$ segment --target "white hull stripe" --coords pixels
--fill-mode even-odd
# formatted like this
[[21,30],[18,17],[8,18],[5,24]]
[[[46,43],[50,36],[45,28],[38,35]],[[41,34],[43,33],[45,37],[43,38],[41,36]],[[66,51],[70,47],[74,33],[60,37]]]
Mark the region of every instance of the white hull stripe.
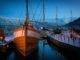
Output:
[[[27,36],[37,38],[39,38],[39,34],[35,31],[29,30],[27,30]],[[15,31],[13,35],[14,35],[14,38],[20,37],[25,35],[24,32],[24,30],[18,30],[20,31]]]

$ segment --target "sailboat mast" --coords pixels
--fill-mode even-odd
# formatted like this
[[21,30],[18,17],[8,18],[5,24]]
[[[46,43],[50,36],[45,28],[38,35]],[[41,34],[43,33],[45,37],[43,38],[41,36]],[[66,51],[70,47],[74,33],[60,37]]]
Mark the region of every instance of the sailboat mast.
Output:
[[73,17],[72,13],[72,9],[70,12],[71,18],[71,23],[72,21],[72,17]]
[[[71,9],[70,13],[71,17],[70,16],[71,23],[73,21],[72,17],[73,19],[73,14]],[[72,30],[73,29],[72,26],[72,24],[70,28]],[[72,31],[72,33],[73,33],[73,32]]]
[[26,0],[26,20],[29,19],[29,11],[28,8],[29,10],[28,2],[30,1]]
[[43,20],[42,22],[44,23],[45,21],[45,9],[44,11],[45,7],[44,8],[45,4],[44,6],[44,0],[42,0],[42,8]]
[[58,7],[56,5],[56,17],[55,15],[56,22],[57,27],[58,25]]
[[25,51],[25,56],[26,54],[26,47],[27,49],[26,45],[27,46],[26,42],[27,44],[27,28],[29,21],[28,23],[29,17],[29,12],[28,8],[29,10],[28,5],[29,1],[27,0],[26,1],[26,18],[24,22],[24,29],[25,33],[24,31],[25,37],[25,48],[26,46]]
[[26,0],[26,18],[24,23],[25,27],[28,23],[29,17],[29,3],[28,5],[29,1],[30,0]]

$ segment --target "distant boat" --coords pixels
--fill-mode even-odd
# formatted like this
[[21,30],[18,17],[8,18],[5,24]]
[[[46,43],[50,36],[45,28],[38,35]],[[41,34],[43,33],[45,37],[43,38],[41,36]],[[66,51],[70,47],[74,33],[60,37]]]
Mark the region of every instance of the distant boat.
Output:
[[0,47],[4,46],[5,44],[5,36],[4,31],[1,27],[0,30]]
[[6,52],[8,48],[8,44],[6,43],[5,38],[4,29],[0,28],[0,52]]
[[4,40],[5,36],[4,34],[4,30],[0,28],[0,40]]

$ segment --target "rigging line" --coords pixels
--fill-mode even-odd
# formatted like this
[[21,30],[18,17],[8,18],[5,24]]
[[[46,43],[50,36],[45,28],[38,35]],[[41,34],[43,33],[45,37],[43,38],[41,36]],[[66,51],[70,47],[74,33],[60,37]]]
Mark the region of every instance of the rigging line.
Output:
[[45,0],[42,0],[42,21],[40,21],[44,23],[45,21]]
[[36,15],[41,3],[38,3],[35,10],[34,9],[32,20],[36,19],[35,18],[35,14]]
[[43,18],[41,11],[42,13],[42,9],[41,9],[39,14],[40,22],[42,22],[42,18]]
[[41,14],[39,15],[40,19],[41,17],[40,22],[43,22],[44,19],[43,14],[44,16],[43,12],[44,14],[43,7],[44,9],[43,5],[43,3],[44,5],[43,0],[41,0]]
[[10,20],[12,19],[8,19],[4,18],[4,19],[7,23],[9,26],[9,24],[13,24]]

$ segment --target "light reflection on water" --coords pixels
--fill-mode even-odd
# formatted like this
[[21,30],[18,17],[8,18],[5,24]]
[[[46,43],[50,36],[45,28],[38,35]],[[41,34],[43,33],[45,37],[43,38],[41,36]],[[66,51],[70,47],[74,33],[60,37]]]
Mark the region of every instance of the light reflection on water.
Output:
[[64,56],[62,56],[59,52],[54,49],[56,48],[52,48],[47,44],[48,43],[44,41],[40,41],[39,44],[39,60],[66,60]]
[[[38,52],[36,52],[34,53],[38,53],[38,59],[41,60],[66,60],[68,59],[64,59],[66,58],[57,51],[56,50],[53,46],[53,48],[48,44],[46,40],[41,40],[40,42],[39,40],[38,49],[39,47]],[[9,55],[7,60],[15,60],[16,58],[16,54],[13,50]],[[37,57],[36,56],[36,58],[37,58]],[[32,58],[32,60],[33,60],[33,59]]]
[[15,60],[15,53],[13,52],[9,55],[8,60]]

